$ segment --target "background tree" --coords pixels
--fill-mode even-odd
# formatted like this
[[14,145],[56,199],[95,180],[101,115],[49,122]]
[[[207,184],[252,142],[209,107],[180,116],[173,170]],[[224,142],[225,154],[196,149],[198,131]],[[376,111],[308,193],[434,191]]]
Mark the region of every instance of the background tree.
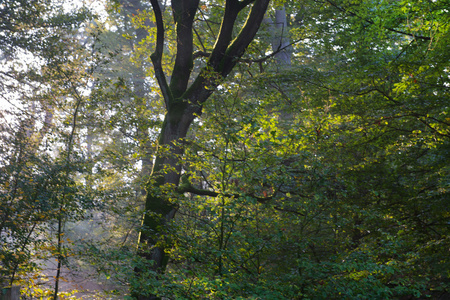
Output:
[[[9,286],[18,283],[32,287],[40,269],[39,262],[53,256],[58,260],[54,293],[57,297],[61,265],[67,254],[62,244],[63,224],[67,219],[83,217],[82,209],[92,205],[87,198],[81,197],[79,187],[73,180],[74,174],[82,169],[81,165],[83,161],[73,146],[75,137],[77,115],[80,104],[81,85],[85,84],[86,76],[80,69],[83,53],[80,49],[79,37],[74,28],[90,16],[85,9],[63,13],[63,7],[53,5],[48,1],[7,1],[1,3],[1,46],[2,66],[0,87],[2,91],[1,162],[1,197],[0,224],[2,284]],[[56,221],[58,234],[53,237],[51,233]]]

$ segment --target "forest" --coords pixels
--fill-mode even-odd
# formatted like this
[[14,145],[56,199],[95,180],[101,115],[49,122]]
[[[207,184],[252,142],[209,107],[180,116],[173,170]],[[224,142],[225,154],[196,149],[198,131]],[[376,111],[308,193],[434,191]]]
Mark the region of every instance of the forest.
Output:
[[134,299],[138,300],[219,299],[399,299],[450,299],[450,4],[445,0],[2,0],[0,6],[0,299]]

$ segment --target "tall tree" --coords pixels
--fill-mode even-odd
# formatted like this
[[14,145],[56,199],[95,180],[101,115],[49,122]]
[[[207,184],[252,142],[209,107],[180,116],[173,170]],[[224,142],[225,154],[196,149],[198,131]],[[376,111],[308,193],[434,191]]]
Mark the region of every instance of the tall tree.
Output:
[[[183,140],[186,136],[190,126],[196,117],[201,114],[203,105],[221,82],[233,69],[258,31],[268,6],[270,0],[227,0],[222,13],[220,30],[210,53],[201,53],[209,58],[206,63],[197,74],[193,74],[194,60],[197,56],[194,42],[195,16],[200,7],[200,0],[172,1],[171,5],[176,34],[176,50],[175,61],[168,81],[162,62],[165,44],[165,29],[169,21],[164,21],[161,5],[157,0],[151,1],[156,23],[156,42],[155,49],[151,57],[155,74],[165,106],[166,112],[158,141],[159,145],[154,164],[150,181],[148,185],[144,219],[139,241],[139,250],[141,255],[153,263],[153,268],[159,272],[163,271],[167,263],[168,256],[165,252],[165,224],[173,218],[177,209],[166,194],[169,189],[175,190],[180,182],[181,169],[180,158],[183,154]],[[247,20],[238,33],[234,34],[239,25],[238,20],[239,13],[247,15]],[[156,299],[155,295],[146,295],[135,289],[134,294],[139,299]],[[143,271],[138,269],[138,275]]]

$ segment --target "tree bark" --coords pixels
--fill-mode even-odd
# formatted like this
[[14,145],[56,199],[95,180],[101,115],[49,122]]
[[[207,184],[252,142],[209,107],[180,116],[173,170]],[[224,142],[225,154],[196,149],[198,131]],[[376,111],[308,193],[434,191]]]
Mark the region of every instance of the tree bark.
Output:
[[278,65],[283,66],[290,66],[291,64],[290,42],[288,25],[287,22],[287,17],[285,8],[284,6],[279,8],[275,10],[275,20],[276,34],[273,39],[272,48],[274,52],[283,49],[275,55]]
[[271,36],[271,42],[272,50],[275,54],[275,58],[277,62],[277,67],[278,69],[292,65],[291,64],[291,51],[289,33],[286,11],[284,6],[280,6],[275,11],[275,20],[273,21],[270,17],[266,17],[265,22],[268,26],[269,31]]

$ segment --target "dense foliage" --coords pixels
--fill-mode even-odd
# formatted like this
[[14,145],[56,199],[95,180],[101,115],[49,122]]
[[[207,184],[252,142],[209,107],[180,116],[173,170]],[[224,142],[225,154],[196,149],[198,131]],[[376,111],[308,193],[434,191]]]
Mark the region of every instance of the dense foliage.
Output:
[[[5,285],[39,279],[39,264],[57,258],[56,278],[46,291],[28,289],[25,293],[64,297],[58,288],[59,269],[78,270],[82,276],[94,276],[97,283],[109,284],[108,297],[120,299],[136,297],[161,297],[165,299],[409,299],[446,297],[450,292],[450,167],[450,16],[446,1],[361,1],[279,1],[270,4],[258,33],[230,71],[214,64],[214,49],[223,19],[224,1],[199,2],[193,24],[192,63],[186,86],[206,78],[202,91],[210,94],[199,106],[187,135],[171,144],[162,142],[172,100],[186,96],[174,80],[165,86],[160,74],[177,77],[181,46],[176,24],[187,21],[164,3],[160,5],[165,32],[163,45],[157,41],[158,22],[148,2],[126,0],[107,3],[108,16],[80,24],[86,12],[59,16],[41,1],[6,1],[1,10],[2,98],[17,107],[2,110],[0,178],[0,275],[6,279]],[[149,197],[160,198],[175,214],[169,217],[148,205]],[[23,61],[18,51],[35,55],[41,60],[22,69],[9,63]],[[245,24],[247,7],[236,18],[233,38]],[[155,269],[154,248],[163,249],[166,261]],[[161,182],[161,177],[179,171],[179,182]],[[147,235],[147,245],[135,247],[139,235]],[[287,16],[287,23],[280,26],[279,15]],[[7,49],[16,49],[13,56],[6,56]],[[150,221],[141,224],[143,212]],[[155,54],[163,53],[158,64]]]

